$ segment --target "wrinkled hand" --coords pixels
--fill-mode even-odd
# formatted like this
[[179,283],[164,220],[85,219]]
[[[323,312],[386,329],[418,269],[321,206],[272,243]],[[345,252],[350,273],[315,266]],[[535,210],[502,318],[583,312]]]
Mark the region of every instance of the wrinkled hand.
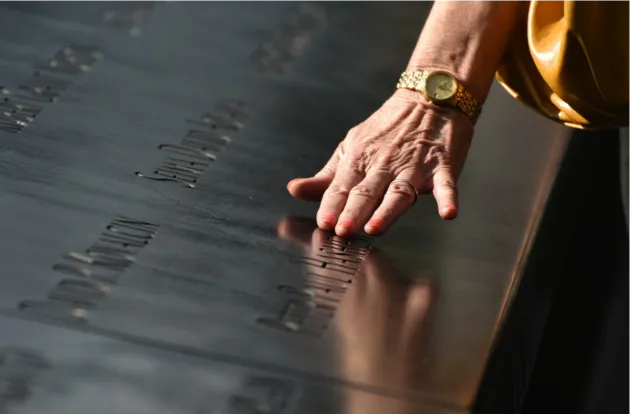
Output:
[[454,219],[458,213],[456,182],[465,162],[473,133],[473,124],[466,116],[457,110],[438,107],[428,102],[418,92],[399,90],[364,122],[351,129],[322,170],[312,177],[295,179],[288,183],[288,191],[298,199],[321,202],[317,217],[318,226],[327,230],[334,230],[340,236],[348,236],[358,232],[362,226],[369,235],[381,235],[413,204],[415,197],[413,189],[405,183],[391,181],[401,178],[411,181],[419,193],[433,192],[441,218]]

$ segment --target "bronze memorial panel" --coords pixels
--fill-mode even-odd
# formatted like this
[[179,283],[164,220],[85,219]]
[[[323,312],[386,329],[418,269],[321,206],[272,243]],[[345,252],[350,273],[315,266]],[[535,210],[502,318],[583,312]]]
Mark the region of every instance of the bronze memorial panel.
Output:
[[284,187],[291,178],[315,172],[350,128],[374,111],[392,91],[420,30],[431,3],[161,2],[145,3],[3,3],[0,7],[0,82],[3,100],[0,118],[1,263],[0,294],[0,412],[24,414],[125,413],[144,414],[468,413],[518,282],[564,148],[567,132],[520,106],[495,87],[476,130],[475,142],[460,182],[461,215],[455,222],[441,222],[430,197],[423,198],[385,237],[342,239],[314,228],[316,205],[292,200]]

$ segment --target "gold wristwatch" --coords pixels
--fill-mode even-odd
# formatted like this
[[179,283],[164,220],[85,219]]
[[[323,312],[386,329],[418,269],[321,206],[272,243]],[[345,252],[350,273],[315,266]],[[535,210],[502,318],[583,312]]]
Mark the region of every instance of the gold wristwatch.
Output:
[[481,112],[481,105],[463,86],[454,76],[447,72],[437,70],[435,71],[428,70],[420,71],[404,72],[401,77],[396,87],[399,89],[403,88],[413,90],[420,92],[435,105],[455,107],[466,115],[475,124]]

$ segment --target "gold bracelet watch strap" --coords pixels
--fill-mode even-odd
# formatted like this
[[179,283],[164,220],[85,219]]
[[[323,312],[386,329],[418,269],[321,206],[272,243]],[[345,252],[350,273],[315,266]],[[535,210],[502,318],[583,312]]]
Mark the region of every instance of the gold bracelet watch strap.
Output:
[[438,105],[447,105],[455,107],[465,114],[475,125],[480,115],[482,106],[463,86],[455,77],[447,72],[441,71],[430,71],[412,71],[403,73],[397,85],[397,89],[409,89],[423,93],[430,101]]

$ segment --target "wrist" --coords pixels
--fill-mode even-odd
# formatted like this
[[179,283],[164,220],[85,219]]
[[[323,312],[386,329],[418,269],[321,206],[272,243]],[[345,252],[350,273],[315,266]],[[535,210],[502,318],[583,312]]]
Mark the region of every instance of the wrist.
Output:
[[444,70],[454,75],[470,93],[481,103],[485,101],[506,47],[510,39],[514,26],[525,18],[521,13],[526,12],[528,2],[488,1],[436,1],[433,6],[406,70]]
[[463,120],[470,122],[474,127],[474,122],[462,112],[455,108],[445,107],[437,105],[432,102],[421,92],[413,90],[401,88],[396,90],[388,100],[395,106],[418,106],[435,111],[442,116],[448,117],[453,116],[461,116]]
[[401,103],[418,104],[429,106],[433,106],[433,104],[420,92],[408,89],[401,88],[394,91],[392,98]]
[[484,103],[488,95],[494,76],[495,70],[484,72],[474,69],[473,65],[465,63],[453,62],[449,62],[440,57],[433,58],[431,55],[427,54],[421,59],[410,61],[406,68],[406,71],[444,71],[453,75],[463,86],[480,104]]

